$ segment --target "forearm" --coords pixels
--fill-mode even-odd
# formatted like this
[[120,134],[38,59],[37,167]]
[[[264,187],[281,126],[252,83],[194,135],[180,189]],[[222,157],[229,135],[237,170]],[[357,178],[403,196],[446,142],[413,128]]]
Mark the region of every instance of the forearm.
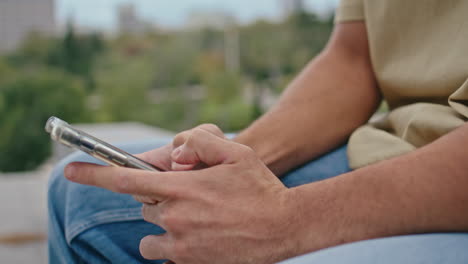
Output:
[[[367,121],[374,112],[380,100],[380,95],[377,88],[367,48],[367,37],[360,35],[365,34],[365,26],[356,30],[364,32],[353,32],[358,25],[346,25],[345,33],[337,31],[335,39],[323,53],[310,63],[287,89],[277,106],[239,135],[235,141],[252,147],[263,161],[278,175],[283,173],[332,149],[345,141],[354,130]],[[339,38],[347,38],[346,34],[351,34],[359,47],[355,49],[364,49],[364,54],[349,48],[345,49],[339,46]]]
[[380,163],[330,180],[307,185],[292,190],[301,200],[298,220],[304,230],[316,230],[320,232],[311,232],[309,237],[305,238],[303,245],[313,245],[313,248],[303,248],[303,253],[348,242],[387,236],[432,232],[468,231],[468,147],[468,124],[431,144],[410,154]]

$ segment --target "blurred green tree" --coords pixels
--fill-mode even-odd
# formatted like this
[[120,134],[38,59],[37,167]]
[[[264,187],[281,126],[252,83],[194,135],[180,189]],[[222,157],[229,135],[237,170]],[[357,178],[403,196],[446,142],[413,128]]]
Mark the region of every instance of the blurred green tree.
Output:
[[221,105],[225,104],[231,101],[235,98],[239,98],[242,94],[242,83],[239,75],[238,74],[221,71],[213,72],[206,76],[204,79],[203,85],[206,89],[207,101]]
[[56,115],[70,122],[81,120],[86,113],[85,108],[85,92],[82,84],[71,76],[60,72],[46,69],[40,69],[33,73],[18,74],[14,79],[0,85],[0,96],[3,105],[0,109],[0,156],[0,171],[17,171],[33,169],[47,159],[50,153],[50,140],[44,130],[45,121],[52,115]]
[[212,102],[207,102],[202,105],[200,116],[198,123],[213,123],[218,125],[223,131],[234,132],[239,131],[247,127],[252,121],[252,107],[246,103],[238,97],[239,98],[232,99],[225,104],[219,104]]
[[96,120],[108,122],[123,121],[140,121],[146,119],[143,114],[148,106],[148,91],[153,79],[152,64],[151,60],[144,56],[134,57],[130,61],[120,54],[114,53],[100,63],[96,72],[96,81],[97,87],[96,94],[99,98],[99,104],[97,108]]
[[47,64],[51,66],[57,67],[70,73],[81,77],[85,82],[87,90],[91,91],[95,89],[95,85],[94,76],[93,76],[95,64],[99,55],[104,51],[105,47],[104,41],[100,35],[96,33],[85,35],[77,35],[73,27],[69,24],[67,31],[62,39],[60,39],[56,42],[55,46],[50,49],[47,60]]
[[332,17],[325,19],[319,19],[316,14],[305,12],[301,12],[294,14],[287,18],[283,25],[284,35],[289,41],[285,50],[291,50],[291,47],[295,51],[289,54],[287,63],[282,63],[283,72],[286,74],[296,74],[308,61],[319,53],[326,44],[333,28],[333,19]]
[[280,24],[278,24],[266,21],[257,21],[255,23],[242,28],[240,36],[241,42],[241,67],[245,75],[248,76],[255,81],[260,82],[270,78],[272,73],[289,54],[283,54],[282,49],[285,41],[283,29],[282,29]]
[[169,89],[185,87],[200,83],[200,77],[197,72],[196,64],[200,51],[197,45],[193,44],[193,40],[190,34],[180,33],[164,40],[164,42],[156,40],[155,47],[150,53],[154,62],[153,67],[154,78],[153,79],[153,89]]

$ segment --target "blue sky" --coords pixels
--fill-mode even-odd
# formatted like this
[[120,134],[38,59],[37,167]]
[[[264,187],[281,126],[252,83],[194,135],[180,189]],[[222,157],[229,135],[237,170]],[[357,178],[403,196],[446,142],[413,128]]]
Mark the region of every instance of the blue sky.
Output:
[[[274,18],[279,16],[280,12],[279,0],[57,0],[57,9],[59,21],[63,23],[67,18],[71,16],[77,24],[89,27],[108,29],[112,29],[115,25],[115,16],[117,5],[124,3],[133,2],[137,8],[138,12],[147,19],[163,26],[176,27],[184,24],[187,14],[193,10],[206,9],[223,10],[228,11],[235,15],[240,21],[245,22],[251,21],[261,17],[268,18]],[[321,12],[324,10],[329,10],[336,6],[337,0],[306,0],[308,8]]]

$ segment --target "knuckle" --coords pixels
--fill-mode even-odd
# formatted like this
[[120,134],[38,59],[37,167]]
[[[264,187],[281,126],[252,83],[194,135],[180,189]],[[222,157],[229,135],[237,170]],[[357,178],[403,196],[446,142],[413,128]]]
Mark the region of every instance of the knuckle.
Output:
[[146,198],[142,196],[138,195],[136,195],[132,197],[134,198],[134,199],[139,202],[144,204],[146,202]]
[[121,193],[127,193],[129,190],[130,178],[128,175],[124,174],[116,174],[114,183],[115,191]]
[[162,216],[162,220],[161,221],[163,222],[165,227],[167,227],[167,229],[172,231],[178,227],[177,222],[177,218],[171,215],[165,215],[167,216]]
[[142,213],[143,219],[147,222],[151,222],[152,218],[151,216],[150,207],[147,205],[143,205],[142,208]]
[[173,199],[181,199],[186,196],[184,195],[187,188],[182,187],[178,186],[179,187],[169,189],[169,188],[165,191],[165,195]]
[[200,136],[205,135],[208,133],[207,131],[201,128],[198,127],[194,129],[193,130],[191,134],[191,138]]
[[191,133],[187,139],[185,143],[187,147],[193,147],[195,144],[195,142],[198,138],[203,137],[207,133],[209,133],[204,130],[199,128],[194,128]]
[[161,209],[159,218],[160,218],[161,225],[169,229],[173,226],[173,217],[169,210],[162,210]]
[[254,150],[250,147],[245,145],[241,145],[241,148],[239,149],[239,153],[244,157],[247,159],[252,159],[250,158],[256,157],[256,154]]
[[251,148],[247,146],[242,146],[237,153],[238,157],[237,157],[239,161],[241,161],[246,165],[250,167],[255,164],[258,160],[258,158],[256,152]]
[[221,129],[216,125],[215,124],[207,123],[208,124],[203,124],[197,127],[204,130],[209,131],[215,134],[220,135],[218,134],[223,134]]
[[178,260],[186,260],[190,255],[189,248],[188,244],[181,240],[176,240],[173,245],[173,249],[172,249],[174,254]]
[[172,210],[166,210],[163,212],[161,212],[160,217],[161,225],[165,227],[167,230],[174,231],[179,230],[182,225],[181,224],[180,217]]
[[184,144],[187,138],[189,137],[190,131],[185,131],[178,134],[174,137],[173,142],[172,144],[174,148]]

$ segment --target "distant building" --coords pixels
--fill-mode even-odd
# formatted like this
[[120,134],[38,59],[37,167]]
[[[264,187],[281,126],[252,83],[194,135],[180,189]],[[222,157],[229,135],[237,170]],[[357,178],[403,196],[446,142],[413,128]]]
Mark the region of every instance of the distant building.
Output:
[[195,10],[190,12],[187,19],[186,26],[188,28],[194,30],[205,28],[209,28],[221,30],[232,27],[237,25],[237,22],[235,18],[232,14],[226,12],[215,10]]
[[147,22],[141,18],[138,14],[134,4],[130,3],[119,6],[118,11],[118,26],[120,33],[133,34],[140,34],[150,30],[153,27],[151,23]]
[[0,52],[10,51],[18,47],[25,38],[32,32],[36,32],[44,34],[55,34],[55,0],[0,0]]
[[234,72],[238,72],[240,68],[240,38],[237,20],[231,13],[215,10],[196,10],[189,13],[186,26],[190,30],[199,30],[208,28],[217,30],[224,31],[224,54],[225,66],[228,71]]
[[281,0],[281,6],[283,14],[286,17],[296,13],[301,12],[305,10],[305,7],[304,0]]

